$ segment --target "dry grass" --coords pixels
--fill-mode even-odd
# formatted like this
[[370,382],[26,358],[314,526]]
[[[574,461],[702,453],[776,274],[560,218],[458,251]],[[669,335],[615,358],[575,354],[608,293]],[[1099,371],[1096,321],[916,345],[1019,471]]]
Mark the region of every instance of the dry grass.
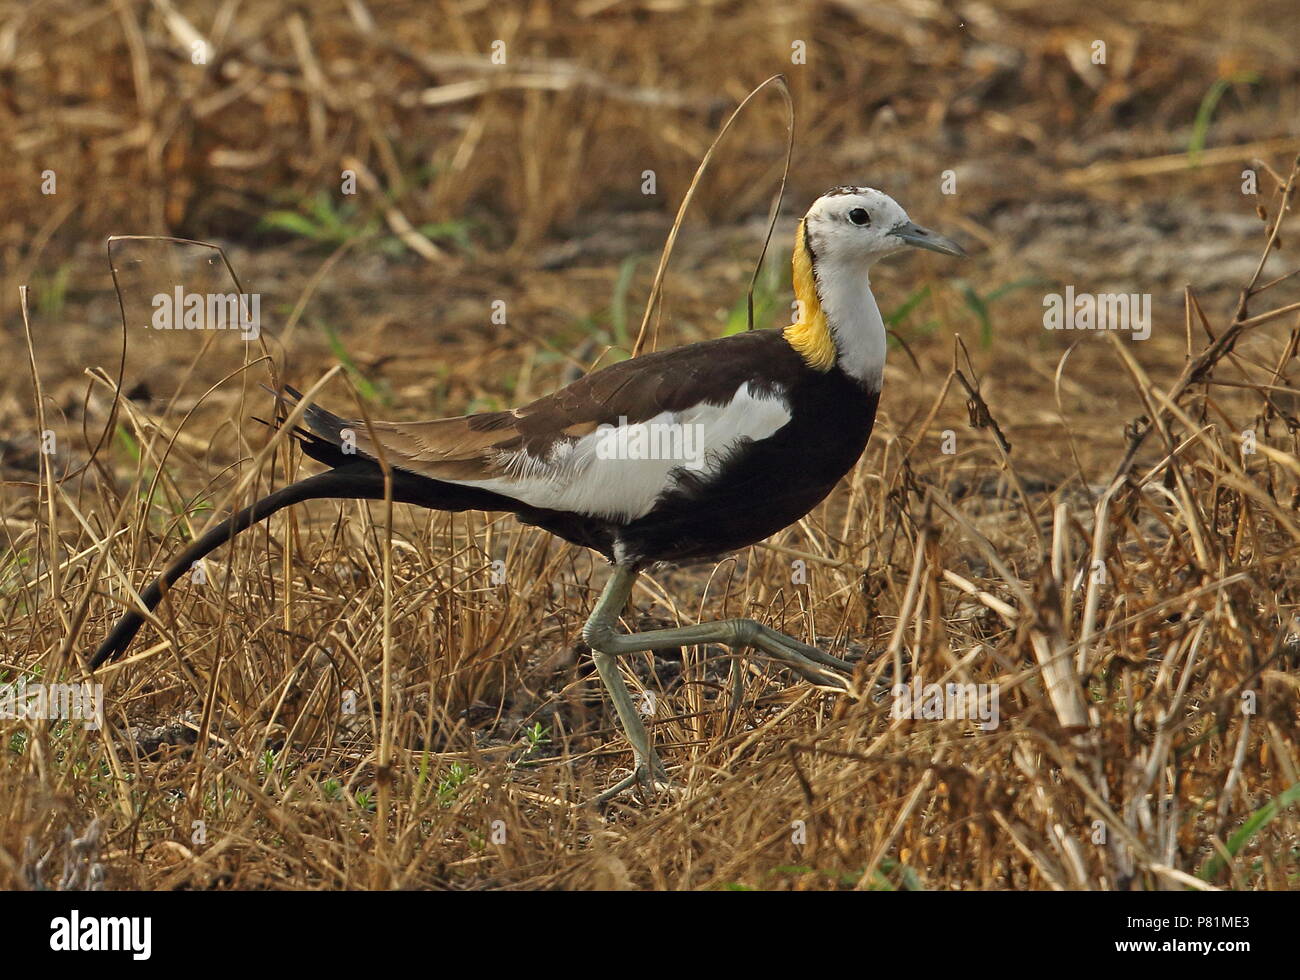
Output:
[[[1296,808],[1300,465],[1294,356],[1300,332],[1292,254],[1298,78],[1277,10],[1264,2],[1202,26],[1209,4],[1079,13],[1054,4],[975,5],[958,33],[940,8],[857,4],[441,5],[436,36],[424,4],[232,5],[132,3],[0,7],[0,68],[12,82],[2,121],[14,163],[1,174],[6,376],[0,380],[6,549],[0,569],[0,673],[70,679],[131,594],[213,515],[293,477],[299,464],[253,423],[269,364],[227,338],[129,332],[127,359],[99,243],[110,232],[155,232],[227,241],[234,269],[262,298],[271,362],[305,386],[347,361],[325,389],[329,403],[413,418],[524,402],[630,340],[672,212],[727,109],[774,70],[787,72],[800,119],[789,196],[795,210],[827,185],[867,179],[900,197],[916,218],[985,247],[965,269],[913,258],[873,277],[886,311],[900,310],[879,422],[866,456],[830,501],[797,526],[719,566],[643,578],[629,626],[746,614],[861,657],[852,698],[822,694],[758,660],[702,649],[627,662],[629,682],[656,697],[654,738],[685,790],[677,800],[618,804],[605,816],[579,806],[631,761],[577,636],[605,572],[590,557],[504,519],[319,503],[279,517],[207,562],[204,581],[179,586],[122,663],[105,670],[107,729],[0,719],[0,888],[85,884],[94,865],[111,888],[600,887],[709,888],[1295,888],[1300,869]],[[721,147],[669,272],[660,345],[716,335],[743,296],[782,155],[783,107],[763,100]],[[1058,285],[1153,294],[1152,339],[1044,332],[1041,299]],[[129,323],[178,275],[193,292],[229,282],[208,250],[126,244],[116,260]],[[1001,724],[893,719],[889,688],[897,674],[997,686]],[[357,213],[315,243],[257,227],[269,210],[303,208],[350,166],[362,186]],[[1228,86],[1195,168],[1186,153],[1207,134],[1194,122],[1215,82],[1248,71],[1256,83]],[[190,31],[214,41],[208,66],[189,63]],[[1242,197],[1240,171],[1258,157],[1259,198]],[[119,374],[128,398],[101,444]],[[30,343],[14,297],[31,281]],[[60,194],[42,197],[32,174],[56,170]],[[1105,71],[1085,56],[1098,36],[1110,45]],[[512,54],[496,72],[485,54],[500,37]],[[791,40],[809,40],[808,66],[789,65]],[[960,193],[940,195],[937,174],[952,168]],[[639,194],[642,170],[656,170],[659,195]],[[51,456],[28,434],[48,430],[58,440]],[[492,300],[508,301],[508,323],[490,322]],[[771,252],[783,264],[788,215]],[[784,318],[779,283],[766,321]]]

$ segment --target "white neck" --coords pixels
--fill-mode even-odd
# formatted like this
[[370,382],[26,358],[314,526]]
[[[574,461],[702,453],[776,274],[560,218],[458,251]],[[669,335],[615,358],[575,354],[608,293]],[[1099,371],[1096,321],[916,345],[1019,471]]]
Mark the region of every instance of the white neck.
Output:
[[843,371],[877,393],[882,387],[887,344],[882,315],[871,291],[868,278],[859,267],[852,271],[821,269],[818,279],[819,298],[838,351],[837,363]]

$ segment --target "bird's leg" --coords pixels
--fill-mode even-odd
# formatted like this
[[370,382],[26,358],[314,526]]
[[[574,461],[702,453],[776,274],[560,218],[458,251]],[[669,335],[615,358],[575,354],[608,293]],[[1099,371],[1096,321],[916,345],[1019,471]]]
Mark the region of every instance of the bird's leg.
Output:
[[603,652],[615,656],[636,652],[669,649],[684,646],[715,643],[734,648],[755,647],[773,659],[780,661],[812,683],[842,691],[849,690],[847,681],[834,671],[852,671],[852,665],[751,619],[737,618],[677,628],[656,630],[630,634],[612,634],[601,639]]
[[604,800],[630,786],[638,775],[657,776],[664,772],[621,676],[615,658],[630,653],[715,643],[734,648],[752,646],[786,665],[812,683],[842,691],[850,690],[848,681],[835,671],[852,671],[852,665],[751,619],[741,618],[703,623],[697,625],[627,634],[617,633],[618,616],[625,606],[637,573],[625,566],[616,566],[583,630],[583,638],[592,649],[594,660],[636,754],[637,773],[599,797]]
[[651,787],[656,780],[666,780],[666,773],[650,741],[649,735],[620,672],[616,654],[605,648],[607,639],[618,636],[616,629],[619,617],[627,604],[637,572],[624,566],[616,566],[583,629],[584,638],[592,650],[593,661],[634,751],[634,770],[632,775],[600,794],[595,801],[599,805],[616,796],[641,780]]

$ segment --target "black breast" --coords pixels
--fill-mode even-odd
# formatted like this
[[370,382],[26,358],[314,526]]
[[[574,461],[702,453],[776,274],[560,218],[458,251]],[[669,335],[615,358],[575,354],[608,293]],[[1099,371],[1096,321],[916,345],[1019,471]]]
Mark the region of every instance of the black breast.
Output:
[[754,544],[799,520],[822,501],[858,460],[868,441],[880,395],[867,390],[836,367],[826,373],[809,370],[800,363],[798,373],[783,378],[793,418],[767,439],[744,443],[728,456],[718,473],[701,475],[686,470],[677,488],[663,495],[649,513],[619,529],[618,535],[627,557],[642,565],[657,562],[681,563],[709,559]]

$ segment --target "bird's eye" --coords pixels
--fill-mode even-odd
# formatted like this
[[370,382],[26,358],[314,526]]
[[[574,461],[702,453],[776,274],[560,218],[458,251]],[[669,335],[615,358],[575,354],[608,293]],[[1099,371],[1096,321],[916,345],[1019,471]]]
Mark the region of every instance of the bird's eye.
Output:
[[849,219],[854,225],[865,226],[870,224],[870,217],[866,209],[862,208],[854,208],[848,214]]

